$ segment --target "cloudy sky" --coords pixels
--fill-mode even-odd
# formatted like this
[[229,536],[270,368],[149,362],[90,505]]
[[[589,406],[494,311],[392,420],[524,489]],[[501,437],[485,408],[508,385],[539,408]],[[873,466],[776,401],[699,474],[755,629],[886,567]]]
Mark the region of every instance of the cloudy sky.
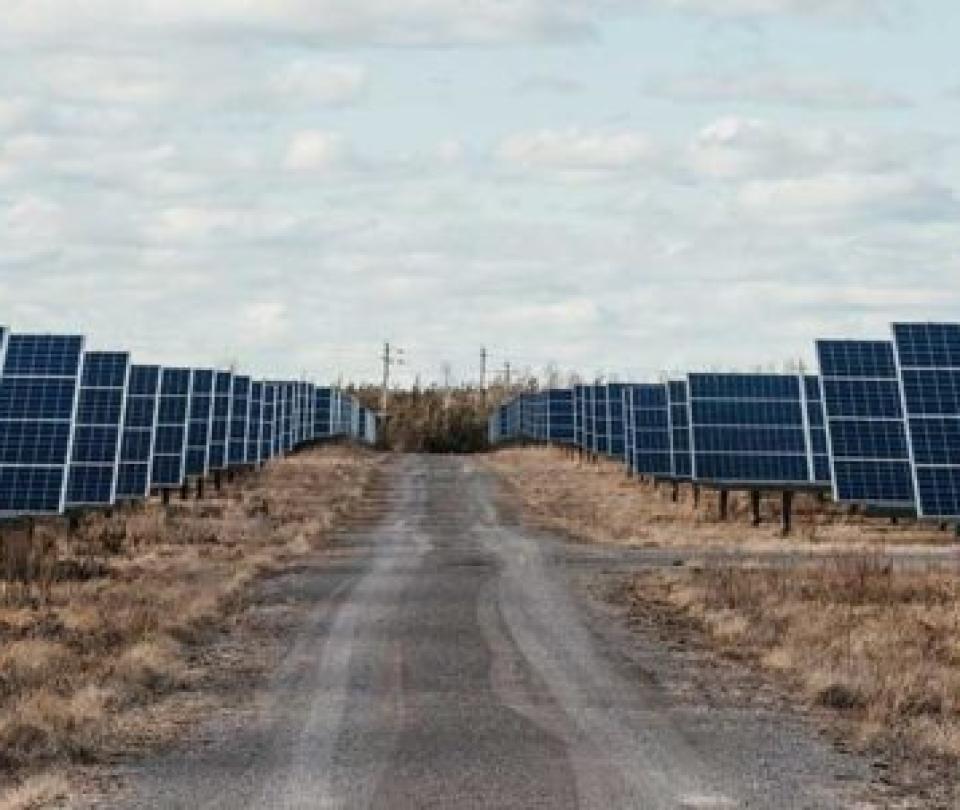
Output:
[[957,54],[960,6],[953,0],[208,0],[5,0],[0,25],[0,319],[21,331],[82,331],[99,347],[131,347],[139,360],[205,365],[237,361],[256,374],[375,379],[383,339],[406,348],[404,375],[436,379],[448,362],[456,379],[478,375],[480,346],[488,346],[492,366],[545,367],[640,379],[663,369],[748,368],[811,357],[814,337],[884,335],[891,319],[960,319],[960,64]]

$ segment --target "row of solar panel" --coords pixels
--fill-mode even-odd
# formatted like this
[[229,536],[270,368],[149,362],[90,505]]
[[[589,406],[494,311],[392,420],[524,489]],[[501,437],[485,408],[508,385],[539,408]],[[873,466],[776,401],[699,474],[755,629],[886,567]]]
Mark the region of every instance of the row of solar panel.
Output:
[[188,480],[235,467],[258,466],[307,442],[345,434],[373,444],[376,438],[376,416],[336,388],[322,388],[306,382],[256,380],[227,371],[132,364],[128,352],[87,352],[83,336],[15,334],[0,326],[0,517],[57,514],[71,509],[109,506],[119,501],[145,498],[155,489],[179,488]]
[[521,438],[567,444],[623,460],[637,474],[734,488],[767,487],[832,490],[835,500],[944,520],[960,520],[960,324],[894,324],[890,341],[824,340],[816,342],[819,375],[701,373],[653,384],[599,384],[525,394],[498,408],[490,418],[490,440],[495,443]]

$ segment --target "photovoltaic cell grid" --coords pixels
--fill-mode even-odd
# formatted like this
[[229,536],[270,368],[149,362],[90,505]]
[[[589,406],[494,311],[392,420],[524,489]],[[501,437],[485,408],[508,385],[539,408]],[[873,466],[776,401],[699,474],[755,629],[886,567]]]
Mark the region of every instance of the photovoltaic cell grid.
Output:
[[195,369],[193,373],[193,384],[190,398],[185,475],[194,477],[205,476],[209,473],[212,422],[213,418],[214,391],[216,372],[211,370]]
[[681,480],[691,479],[692,473],[692,461],[691,438],[689,415],[688,385],[685,380],[668,381],[667,388],[669,403],[670,433],[672,441],[673,466],[672,477]]
[[592,385],[592,412],[593,420],[592,425],[593,451],[600,455],[610,455],[610,417],[608,391],[607,386],[603,384]]
[[573,392],[568,389],[551,389],[546,394],[548,403],[547,422],[547,433],[550,441],[567,445],[572,444],[574,436],[573,413]]
[[625,460],[625,447],[623,439],[624,425],[623,392],[626,387],[624,383],[612,383],[605,385],[607,454],[619,460]]
[[250,377],[239,375],[233,378],[228,458],[228,466],[243,466],[246,462],[247,435],[250,405],[250,399],[251,381]]
[[810,447],[815,481],[828,489],[832,484],[832,478],[826,425],[822,395],[822,388],[819,377],[815,375],[804,375],[804,388],[807,423],[810,439]]
[[893,345],[887,341],[820,340],[816,343],[833,476],[834,496],[837,501],[895,509],[915,510],[915,496],[899,382]]
[[918,512],[921,517],[943,519],[960,519],[960,324],[893,324],[894,343],[902,388],[902,399],[905,410],[909,453],[912,463]]
[[9,515],[24,514],[55,514],[63,511],[66,497],[67,468],[71,453],[73,421],[77,404],[84,338],[80,336],[22,335],[5,333],[2,377],[0,381],[0,513]]
[[267,461],[273,458],[275,451],[274,439],[276,426],[276,386],[272,383],[263,383],[262,425],[261,432],[261,447],[260,456],[262,461]]
[[794,375],[754,374],[698,374],[688,374],[694,479],[725,484],[806,486],[815,485],[812,448],[807,421],[805,388],[802,377]]
[[136,499],[148,497],[151,486],[153,447],[156,427],[161,370],[159,366],[132,365],[130,370],[127,393],[123,432],[117,478],[116,499]]
[[636,474],[663,478],[672,477],[674,461],[671,449],[671,439],[668,392],[666,384],[640,384],[632,387],[632,432],[634,445],[632,450]]
[[573,440],[575,445],[582,448],[585,447],[584,442],[584,387],[581,383],[573,386],[573,413],[574,435]]
[[328,437],[332,435],[331,417],[332,409],[332,389],[320,387],[315,390],[314,429],[315,437],[319,439]]
[[124,352],[87,352],[83,358],[78,403],[74,423],[74,430],[65,507],[71,508],[113,505],[116,499],[118,462],[122,439],[122,431],[130,365],[129,354]]
[[231,424],[231,412],[233,381],[233,376],[232,372],[218,371],[215,375],[214,388],[213,411],[211,423],[208,465],[210,470],[224,470],[228,465],[228,457],[229,435]]
[[162,372],[153,460],[152,485],[159,488],[176,488],[181,486],[185,479],[188,417],[193,375],[189,368],[164,368]]
[[249,419],[248,424],[246,458],[248,464],[258,465],[262,462],[261,451],[261,440],[264,384],[260,382],[253,382],[251,386]]
[[594,452],[596,448],[595,429],[595,385],[588,385],[584,387],[583,398],[583,445],[584,449],[590,452]]

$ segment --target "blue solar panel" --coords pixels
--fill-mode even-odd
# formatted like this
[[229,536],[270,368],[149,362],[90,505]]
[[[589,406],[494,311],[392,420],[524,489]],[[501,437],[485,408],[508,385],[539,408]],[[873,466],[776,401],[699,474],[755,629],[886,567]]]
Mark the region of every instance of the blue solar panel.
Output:
[[27,514],[53,514],[62,512],[65,506],[68,463],[71,457],[72,427],[77,404],[84,339],[78,336],[21,335],[3,333],[3,370],[0,379],[0,513],[8,515]]
[[235,376],[233,380],[229,450],[229,466],[241,466],[247,463],[246,459],[248,424],[249,420],[250,404],[251,378],[244,376]]
[[683,480],[690,479],[692,475],[692,457],[688,394],[688,385],[686,380],[677,380],[668,382],[667,387],[669,402],[670,429],[672,441],[673,467],[673,478]]
[[250,390],[250,407],[247,432],[247,438],[246,459],[248,464],[257,465],[261,464],[261,442],[264,386],[263,382],[252,382]]
[[153,448],[158,410],[158,396],[161,373],[160,366],[145,366],[133,365],[130,370],[119,466],[116,498],[121,499],[138,499],[148,497],[151,485]]
[[642,384],[632,386],[631,397],[631,406],[634,469],[636,474],[667,478],[673,477],[674,465],[668,394],[666,384]]
[[328,388],[318,387],[315,392],[314,425],[314,436],[319,439],[330,437],[333,433],[332,424],[332,389]]
[[153,457],[152,486],[165,489],[179,487],[185,482],[185,468],[187,441],[187,429],[193,373],[189,368],[163,368],[161,375],[161,382]]
[[918,512],[921,517],[943,519],[960,519],[960,324],[894,324],[893,333],[902,386],[910,454],[916,489]]
[[208,466],[211,471],[225,470],[228,465],[228,444],[231,421],[231,414],[233,379],[233,373],[219,370],[215,375],[214,388],[213,413],[211,422]]
[[592,448],[595,453],[602,455],[609,455],[611,446],[611,431],[608,389],[603,383],[592,386],[592,434],[593,444]]
[[620,383],[609,383],[605,387],[606,412],[605,416],[607,449],[607,454],[619,460],[625,460],[625,447],[623,439],[624,427],[623,393],[627,385]]
[[262,383],[263,389],[262,414],[260,444],[261,442],[260,457],[263,462],[272,459],[275,451],[274,443],[276,416],[276,385],[272,383]]
[[130,365],[128,354],[123,352],[89,352],[84,355],[69,472],[66,501],[66,508],[105,506],[113,504],[116,499],[118,461],[121,447],[127,388]]
[[900,509],[915,509],[915,497],[893,344],[883,341],[821,340],[817,342],[817,348],[834,488],[834,496],[837,501]]
[[186,476],[203,477],[209,473],[210,442],[213,415],[214,391],[216,372],[211,370],[197,369],[193,373],[193,384],[190,399],[186,459]]
[[[549,389],[545,394],[547,406],[546,415],[546,441],[567,445],[572,444],[574,439],[574,429],[573,392],[569,389]],[[375,425],[375,415],[370,413],[371,423]]]
[[688,378],[694,479],[729,485],[746,485],[810,486],[817,482],[808,422],[805,378],[798,375],[753,374],[690,374]]

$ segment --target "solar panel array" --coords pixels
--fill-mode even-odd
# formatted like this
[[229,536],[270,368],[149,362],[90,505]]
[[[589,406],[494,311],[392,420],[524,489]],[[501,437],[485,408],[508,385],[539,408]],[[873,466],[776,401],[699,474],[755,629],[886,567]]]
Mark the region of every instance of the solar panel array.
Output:
[[919,515],[923,517],[960,520],[960,324],[893,324],[893,336],[906,420],[908,443]]
[[805,379],[798,375],[754,374],[709,374],[695,373],[688,376],[690,428],[693,468],[692,477],[699,481],[728,486],[745,485],[769,485],[784,488],[795,488],[816,485],[812,443],[808,424]]
[[[550,392],[524,393],[494,409],[490,417],[490,440],[494,443],[524,439],[571,445],[591,454],[625,462],[630,472],[660,480],[684,481],[726,488],[832,491],[834,500],[895,513],[907,512],[942,521],[960,522],[960,324],[900,323],[892,325],[892,340],[817,340],[818,374],[784,374],[694,373],[657,383],[577,384]],[[542,404],[560,396],[569,408],[569,427],[561,439],[549,429],[551,409]]]
[[73,428],[73,440],[67,486],[66,507],[71,508],[110,505],[116,501],[118,458],[121,448],[130,366],[129,354],[120,352],[87,352],[83,358],[78,403]]
[[132,364],[128,352],[87,352],[84,336],[18,334],[0,326],[0,518],[62,514],[68,510],[108,507],[118,502],[147,498],[153,491],[178,488],[215,471],[262,464],[308,441],[345,435],[374,444],[377,432],[376,413],[360,407],[354,398],[332,388],[321,389],[309,382],[263,382],[225,371]]
[[4,333],[3,375],[0,379],[0,515],[60,513],[65,509],[68,465],[71,460],[84,340],[81,336],[61,336],[8,334]]

